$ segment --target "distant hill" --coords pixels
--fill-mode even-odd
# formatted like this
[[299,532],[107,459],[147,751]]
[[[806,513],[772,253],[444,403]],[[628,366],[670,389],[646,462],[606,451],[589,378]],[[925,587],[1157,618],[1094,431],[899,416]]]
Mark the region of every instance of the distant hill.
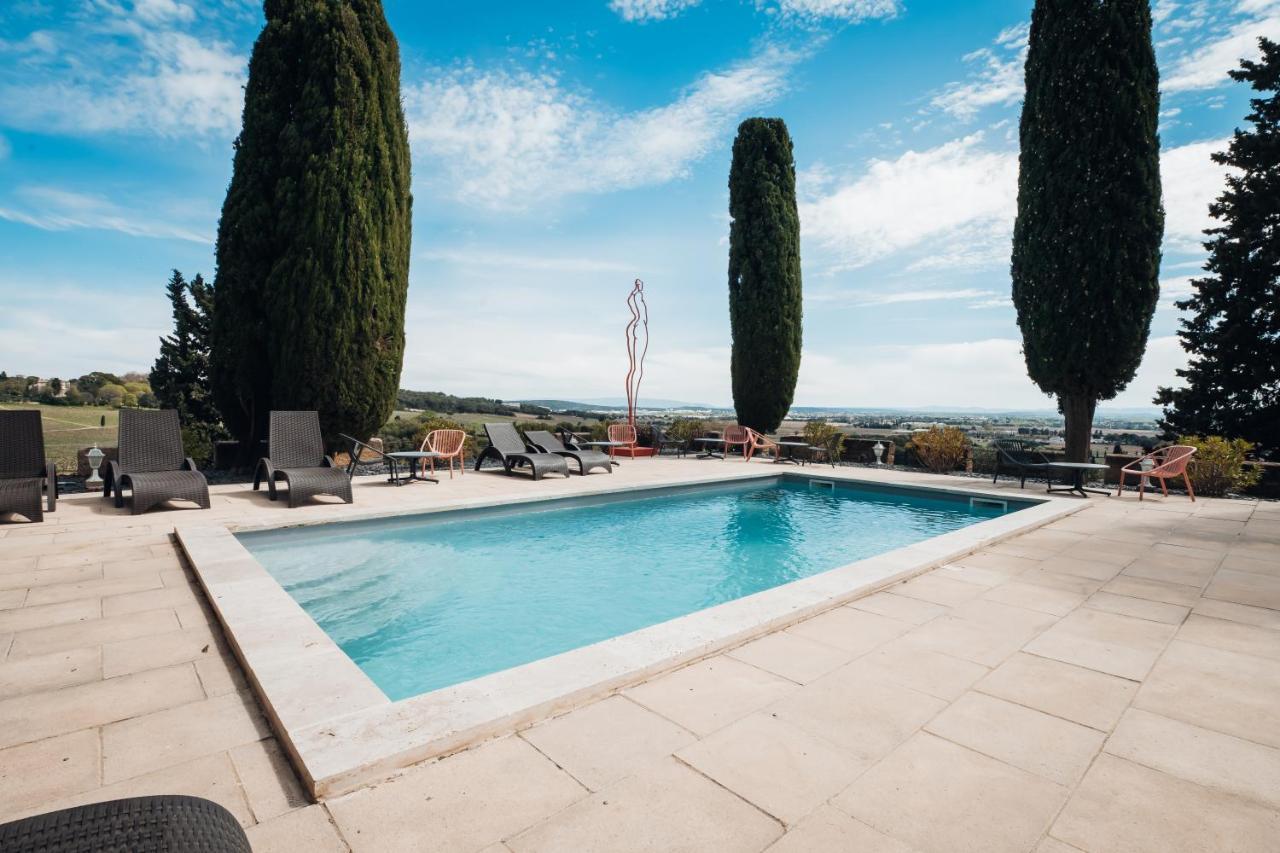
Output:
[[[533,399],[514,401],[523,404],[544,406],[557,410],[626,410],[626,401],[622,398],[588,398],[575,401],[552,399]],[[727,410],[727,407],[665,399],[643,397],[639,402],[639,408],[648,410],[659,409],[672,409]]]
[[480,397],[460,397],[440,392],[418,391],[399,389],[397,396],[397,407],[401,409],[424,410],[441,414],[472,413],[507,415],[515,414],[516,410],[500,400]]

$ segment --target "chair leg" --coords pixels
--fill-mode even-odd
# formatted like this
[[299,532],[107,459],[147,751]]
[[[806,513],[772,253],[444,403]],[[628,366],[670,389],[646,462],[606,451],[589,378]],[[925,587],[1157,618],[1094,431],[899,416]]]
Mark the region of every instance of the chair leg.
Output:
[[1138,485],[1139,497],[1140,502],[1143,500],[1147,482],[1146,476],[1140,476]]
[[1185,486],[1192,502],[1195,502],[1195,496],[1190,479],[1188,474],[1184,471],[1183,477]]
[[1162,491],[1164,497],[1168,497],[1167,481],[1167,477],[1160,477],[1159,480]]

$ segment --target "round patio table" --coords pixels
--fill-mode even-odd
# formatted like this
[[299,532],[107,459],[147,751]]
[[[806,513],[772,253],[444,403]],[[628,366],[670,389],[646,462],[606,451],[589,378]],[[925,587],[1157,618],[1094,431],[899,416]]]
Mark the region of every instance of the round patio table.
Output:
[[1084,478],[1089,471],[1106,471],[1109,467],[1103,464],[1089,463],[1055,462],[1049,465],[1050,469],[1060,469],[1070,474],[1071,480],[1069,485],[1054,488],[1051,483],[1046,491],[1053,493],[1057,492],[1078,494],[1082,497],[1087,497],[1087,493],[1094,493],[1110,497],[1110,491],[1086,488],[1084,484]]
[[796,454],[796,450],[807,450],[810,446],[805,442],[801,441],[783,440],[779,440],[777,443],[779,451],[774,460],[776,464],[788,464],[803,465],[804,459]]
[[[425,476],[418,476],[417,470],[420,466],[420,462],[431,459],[443,459],[445,455],[432,451],[397,451],[384,454],[393,463],[389,466],[392,472],[388,481],[395,485],[402,485],[406,483],[420,481],[438,483],[437,478]],[[408,468],[408,477],[402,479],[399,472],[399,463],[404,463]]]
[[[725,439],[712,437],[701,437],[692,439],[694,443],[702,445],[703,451],[695,457],[699,459],[725,459],[724,452]],[[718,453],[716,450],[717,446],[721,449]]]

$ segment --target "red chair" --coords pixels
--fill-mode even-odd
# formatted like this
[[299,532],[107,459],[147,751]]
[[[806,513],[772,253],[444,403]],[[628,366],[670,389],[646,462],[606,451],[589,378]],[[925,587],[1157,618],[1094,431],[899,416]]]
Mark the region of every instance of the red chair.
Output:
[[624,455],[635,457],[638,444],[637,430],[633,424],[610,424],[607,429],[608,441],[613,442],[618,442],[625,445],[621,448],[609,447],[608,451],[611,458],[615,456],[617,451],[624,451]]
[[777,443],[761,433],[750,428],[746,428],[750,442],[747,446],[746,451],[746,457],[748,461],[758,452],[767,452],[771,453],[776,461],[779,453],[779,448]]
[[731,447],[736,446],[741,447],[744,460],[749,460],[751,453],[751,447],[752,441],[750,428],[739,425],[730,425],[723,430],[724,449],[726,458]]
[[[454,459],[459,460],[459,475],[462,476],[465,470],[465,448],[466,434],[463,430],[455,429],[439,429],[428,432],[419,450],[438,453],[448,461],[450,475],[452,479]],[[436,459],[429,459],[431,474],[434,475],[434,466]],[[428,460],[423,460],[422,467],[425,476]]]
[[[1159,449],[1121,468],[1117,496],[1121,494],[1124,488],[1126,475],[1132,475],[1139,478],[1138,489],[1140,502],[1143,498],[1148,478],[1158,480],[1164,496],[1168,496],[1167,480],[1181,476],[1191,500],[1195,502],[1195,496],[1187,470],[1190,459],[1196,452],[1196,447],[1181,445],[1175,445]],[[1153,462],[1153,467],[1144,471],[1141,466],[1144,461]]]

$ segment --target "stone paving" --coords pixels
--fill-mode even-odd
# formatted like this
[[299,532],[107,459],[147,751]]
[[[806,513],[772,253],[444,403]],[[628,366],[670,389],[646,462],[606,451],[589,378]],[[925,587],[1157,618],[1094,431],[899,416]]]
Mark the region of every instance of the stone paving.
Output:
[[[243,823],[257,851],[774,851],[1265,851],[1280,839],[1280,503],[1091,497],[1086,510],[917,578],[547,721],[320,804],[308,804],[170,536],[175,523],[266,523],[341,515],[344,506],[318,505],[289,511],[240,486],[215,488],[213,511],[156,511],[134,518],[92,496],[65,499],[43,525],[0,524],[0,821],[78,803],[149,793],[192,793],[221,802]],[[606,477],[543,481],[472,474],[397,490],[371,477],[356,484],[359,508],[429,506],[443,497],[574,493]],[[609,484],[662,482],[702,465],[745,471],[743,462],[625,461]],[[876,471],[841,471],[877,479],[974,485],[973,481]]]

